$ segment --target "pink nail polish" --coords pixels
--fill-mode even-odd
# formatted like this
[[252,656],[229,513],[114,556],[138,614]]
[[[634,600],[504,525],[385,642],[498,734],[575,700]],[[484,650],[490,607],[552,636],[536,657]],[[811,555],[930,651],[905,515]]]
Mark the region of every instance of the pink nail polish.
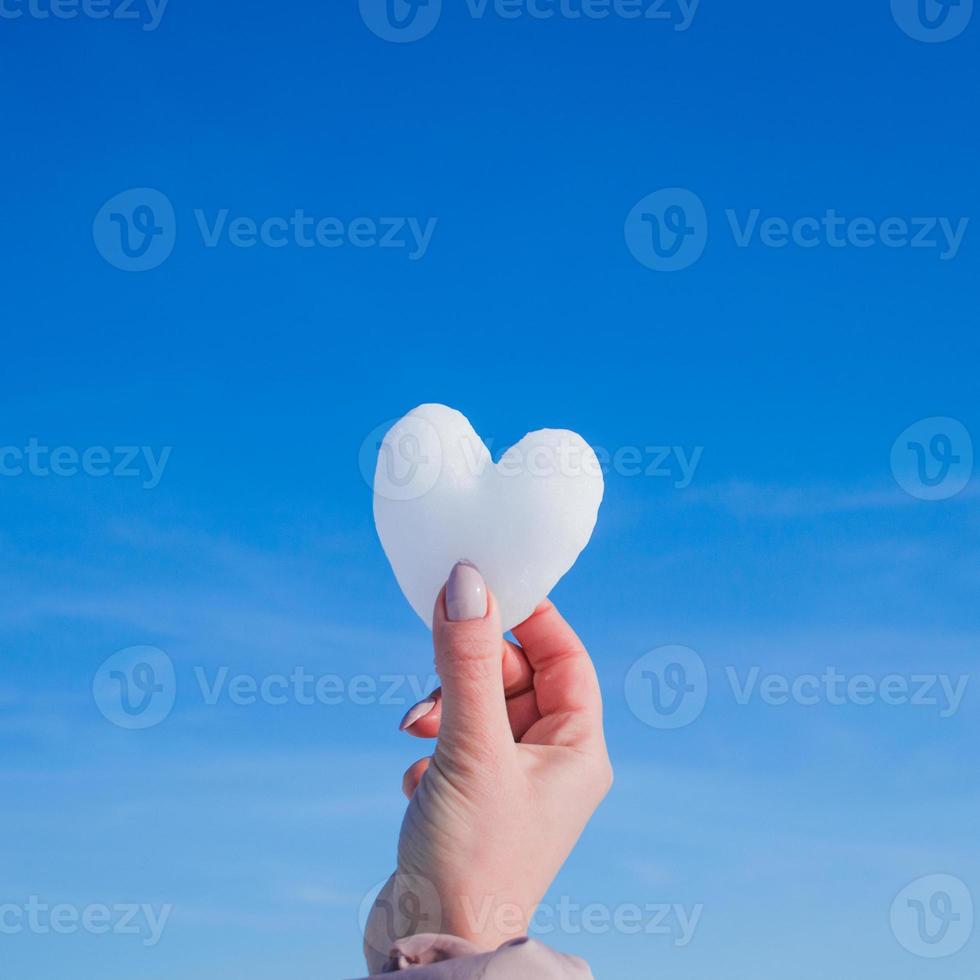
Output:
[[451,621],[464,621],[481,619],[486,616],[488,606],[486,584],[480,572],[474,564],[465,560],[457,563],[453,568],[446,585],[445,598],[446,617]]
[[402,720],[399,727],[399,731],[405,731],[422,718],[429,714],[435,706],[437,700],[434,696],[430,695],[410,708]]

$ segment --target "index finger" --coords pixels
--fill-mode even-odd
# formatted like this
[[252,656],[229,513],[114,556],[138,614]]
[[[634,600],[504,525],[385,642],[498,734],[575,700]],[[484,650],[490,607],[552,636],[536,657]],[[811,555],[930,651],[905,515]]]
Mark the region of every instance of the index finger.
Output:
[[550,600],[545,599],[532,615],[513,630],[534,672],[534,684],[539,710],[543,717],[561,714],[577,715],[594,724],[597,732],[601,733],[602,705],[598,679],[590,657],[581,641]]

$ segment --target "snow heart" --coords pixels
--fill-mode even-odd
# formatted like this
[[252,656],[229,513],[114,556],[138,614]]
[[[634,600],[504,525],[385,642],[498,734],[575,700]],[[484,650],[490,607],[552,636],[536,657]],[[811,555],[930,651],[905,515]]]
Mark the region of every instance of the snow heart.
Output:
[[546,429],[529,433],[494,463],[488,449],[461,412],[434,403],[413,409],[390,429],[381,444],[374,479],[374,518],[381,543],[404,594],[419,616],[431,627],[434,603],[454,563],[465,558],[477,565],[497,598],[505,631],[524,621],[574,563],[591,538],[604,488],[601,466],[592,448],[573,431]]

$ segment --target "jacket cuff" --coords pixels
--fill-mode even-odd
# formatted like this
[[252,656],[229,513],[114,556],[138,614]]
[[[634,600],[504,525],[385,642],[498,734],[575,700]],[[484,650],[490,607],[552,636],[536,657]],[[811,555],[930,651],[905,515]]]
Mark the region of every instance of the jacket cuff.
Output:
[[407,971],[406,980],[515,980],[593,980],[589,967],[581,959],[555,952],[538,942],[525,937],[508,942],[492,953],[482,952],[473,944],[452,936],[431,934],[422,934],[399,941],[393,945],[386,961],[379,972],[385,974]]

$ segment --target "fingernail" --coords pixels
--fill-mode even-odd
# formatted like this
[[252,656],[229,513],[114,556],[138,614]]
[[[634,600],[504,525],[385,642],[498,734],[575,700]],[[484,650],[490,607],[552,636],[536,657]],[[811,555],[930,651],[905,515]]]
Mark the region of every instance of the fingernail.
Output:
[[436,704],[437,700],[434,696],[430,695],[410,708],[400,723],[399,730],[404,731],[409,728],[432,711]]
[[447,618],[451,621],[463,621],[481,619],[487,614],[487,595],[486,584],[480,572],[474,564],[465,560],[459,562],[454,566],[446,584],[445,603]]

